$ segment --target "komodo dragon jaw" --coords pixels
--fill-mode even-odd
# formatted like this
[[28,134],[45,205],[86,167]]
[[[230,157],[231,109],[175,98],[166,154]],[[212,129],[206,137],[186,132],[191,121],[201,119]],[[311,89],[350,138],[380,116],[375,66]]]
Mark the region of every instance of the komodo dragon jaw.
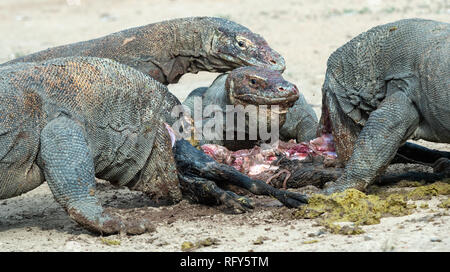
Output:
[[299,97],[299,92],[296,85],[285,80],[282,76],[280,72],[258,67],[243,67],[234,70],[230,73],[225,84],[226,90],[228,94],[230,101],[239,104],[246,105],[250,104],[255,105],[277,105],[281,108],[280,111],[286,113],[288,108],[292,107]]
[[[245,116],[245,133],[249,132],[250,124],[261,125],[266,125],[266,128],[284,126],[285,122],[289,120],[288,128],[284,128],[285,133],[280,132],[280,136],[285,138],[294,135],[293,137],[299,139],[299,142],[309,140],[315,138],[315,130],[317,126],[317,118],[311,106],[308,105],[296,86],[283,78],[281,73],[264,67],[249,66],[238,68],[227,74],[225,73],[218,76],[209,87],[201,87],[196,89],[191,92],[183,103],[186,106],[193,112],[197,106],[207,107],[210,105],[217,105],[225,116],[232,111],[241,116]],[[255,144],[251,140],[237,141],[207,140],[203,139],[199,144],[211,143],[223,145],[232,150],[250,148]],[[250,122],[250,116],[258,117],[271,116],[267,120],[266,124],[254,119]],[[202,117],[204,123],[211,121],[213,117],[206,115]],[[237,132],[240,128],[230,126],[228,132],[232,131]],[[231,119],[223,119],[225,123]],[[272,123],[272,120],[278,123]]]
[[[259,106],[267,106],[268,116],[271,116],[272,112],[279,116],[280,120],[280,125],[284,124],[288,110],[292,107],[299,97],[299,93],[298,88],[294,84],[287,81],[283,78],[280,72],[260,67],[253,67],[244,67],[233,70],[229,75],[225,83],[225,89],[230,103],[235,106],[240,105],[244,106],[253,105],[259,109]],[[272,104],[278,106],[278,109],[271,109]],[[269,118],[268,125],[270,125]]]

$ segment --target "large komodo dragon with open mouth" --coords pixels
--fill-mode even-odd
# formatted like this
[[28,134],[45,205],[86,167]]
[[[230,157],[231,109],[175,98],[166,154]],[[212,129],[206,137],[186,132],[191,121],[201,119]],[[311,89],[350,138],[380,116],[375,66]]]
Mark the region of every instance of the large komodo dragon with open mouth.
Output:
[[[382,173],[394,157],[400,146],[407,140],[411,138],[450,144],[450,24],[420,19],[407,19],[375,27],[356,37],[335,51],[328,59],[326,75],[322,90],[322,113],[318,133],[333,133],[338,159],[346,163],[345,170],[335,183],[330,183],[323,192],[327,194],[349,188],[365,189],[378,175]],[[413,151],[418,151],[420,161],[430,154],[420,147]],[[444,152],[436,155],[446,156]]]
[[62,57],[79,56],[86,56],[111,59],[134,68],[150,76],[163,84],[176,83],[185,73],[195,73],[199,71],[226,72],[242,66],[261,66],[280,71],[285,70],[285,62],[282,56],[270,47],[264,38],[254,33],[247,28],[230,20],[212,17],[190,17],[170,20],[128,29],[95,39],[51,48],[12,60],[2,65],[8,65],[20,62],[35,62]]
[[[227,112],[240,112],[238,105],[243,107],[241,117],[247,106],[254,106],[267,105],[268,109],[276,104],[279,108],[279,125],[282,126],[280,136],[284,139],[295,138],[299,141],[307,141],[315,138],[318,123],[317,118],[311,106],[306,101],[295,85],[285,80],[280,72],[260,67],[242,67],[234,70],[229,73],[219,75],[209,87],[197,88],[190,93],[183,104],[189,108],[192,116],[197,108],[201,111],[209,112],[206,107],[217,107],[211,109],[211,115],[203,117],[203,130],[208,123],[214,123],[215,112],[220,112],[223,119],[223,130],[217,132],[221,135],[214,135],[217,139],[203,139],[198,142],[202,144],[217,144],[222,145],[232,150],[251,148],[261,140],[258,128],[254,128],[256,132],[252,140],[249,136],[249,126],[251,122],[257,125],[259,120],[247,119],[242,127],[238,127],[237,118],[228,121],[234,126],[227,127]],[[236,141],[236,136],[240,131],[246,139]],[[226,140],[227,133],[233,136],[233,140]],[[227,110],[227,106],[234,106],[233,111]],[[195,105],[196,97],[202,105]],[[270,116],[266,126],[266,128],[270,128]],[[282,125],[289,119],[289,126]]]
[[22,63],[0,67],[0,199],[10,198],[34,189],[46,180],[55,198],[75,221],[93,231],[106,234],[122,231],[129,233],[141,233],[147,230],[150,223],[144,217],[123,219],[112,209],[103,209],[97,198],[95,188],[95,177],[107,180],[116,185],[142,191],[156,198],[177,202],[182,198],[182,191],[198,201],[223,203],[239,210],[245,210],[252,207],[248,199],[219,188],[216,183],[231,183],[245,188],[254,193],[273,196],[288,206],[297,206],[307,201],[303,195],[275,189],[261,181],[251,179],[228,166],[220,164],[182,140],[175,141],[165,123],[173,122],[167,113],[180,103],[165,86],[133,68],[108,59],[75,57],[58,59],[37,63]]

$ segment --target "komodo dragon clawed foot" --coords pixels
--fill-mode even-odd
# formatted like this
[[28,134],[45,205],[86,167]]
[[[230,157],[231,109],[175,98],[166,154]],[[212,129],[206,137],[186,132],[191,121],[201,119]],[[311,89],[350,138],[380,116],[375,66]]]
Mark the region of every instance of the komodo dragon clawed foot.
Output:
[[199,177],[187,175],[179,175],[180,183],[183,189],[185,196],[193,201],[211,205],[218,204],[222,204],[228,209],[234,213],[241,213],[246,212],[254,208],[250,200],[246,197],[237,195],[233,192],[225,190],[221,188],[214,182],[210,180]]
[[185,140],[180,140],[175,143],[175,159],[177,166],[179,178],[182,184],[184,195],[193,198],[199,202],[210,203],[214,202],[222,204],[232,208],[236,211],[242,212],[252,208],[250,201],[246,198],[235,194],[231,192],[222,190],[218,185],[225,184],[229,184],[238,186],[258,195],[269,195],[277,199],[288,207],[297,207],[303,204],[307,203],[307,197],[301,194],[277,189],[260,180],[254,180],[241,173],[231,166],[219,163],[209,156],[194,147]]
[[[69,216],[85,228],[97,233],[104,235],[119,233],[125,233],[131,235],[135,235],[142,234],[146,232],[150,232],[156,230],[148,219],[140,217],[140,218],[128,216],[126,215],[127,211],[110,208],[106,208],[99,214],[95,215],[95,219],[86,217],[86,213],[90,212],[85,210],[87,208],[86,204],[82,203],[80,207],[84,210],[79,210],[76,208],[72,208],[68,209]],[[96,211],[98,208],[98,204],[94,204],[93,207]]]

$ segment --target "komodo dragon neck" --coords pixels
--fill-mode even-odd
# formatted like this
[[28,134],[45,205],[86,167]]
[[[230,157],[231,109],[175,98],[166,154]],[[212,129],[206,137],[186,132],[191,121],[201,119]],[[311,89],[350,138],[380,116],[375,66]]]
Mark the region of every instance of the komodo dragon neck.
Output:
[[191,18],[183,18],[155,23],[144,26],[128,29],[95,39],[51,48],[1,64],[1,66],[19,62],[36,62],[56,58],[74,56],[86,56],[112,59],[148,74],[163,84],[176,83],[184,73],[195,73],[199,71],[222,72],[230,70],[230,66],[238,66],[237,64],[229,63],[218,57],[216,58],[211,50],[214,42],[217,38],[220,25],[225,24],[216,18],[202,17],[193,17]]
[[205,56],[208,49],[203,45],[208,44],[207,39],[211,39],[209,33],[202,32],[200,26],[201,20],[197,20],[193,18],[190,20],[174,20],[151,24],[145,26],[133,28],[118,32],[99,38],[91,40],[47,49],[7,63],[8,64],[15,62],[41,61],[52,58],[66,57],[75,55],[84,56],[92,56],[112,59],[137,69],[151,76],[164,84],[177,82],[182,75],[189,72],[198,72],[199,70],[208,69],[208,61]]

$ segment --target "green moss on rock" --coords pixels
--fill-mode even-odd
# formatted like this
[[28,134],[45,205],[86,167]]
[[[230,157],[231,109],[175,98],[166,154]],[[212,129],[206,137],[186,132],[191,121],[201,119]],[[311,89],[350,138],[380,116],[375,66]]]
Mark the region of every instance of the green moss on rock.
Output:
[[440,204],[438,204],[438,207],[448,209],[450,208],[450,198],[449,198],[442,200]]
[[449,195],[450,193],[450,184],[446,182],[436,182],[434,183],[429,185],[421,186],[416,188],[412,191],[408,193],[407,197],[411,200],[421,200],[425,199],[426,200],[431,199],[431,197],[439,195]]
[[[355,189],[349,189],[343,192],[335,193],[328,196],[319,194],[315,194],[310,197],[309,203],[290,213],[290,218],[299,219],[318,219],[318,223],[327,229],[332,233],[350,235],[365,233],[360,226],[376,224],[380,223],[380,218],[388,216],[403,216],[411,214],[417,207],[412,201],[424,199],[431,199],[433,196],[450,194],[450,184],[448,180],[444,180],[427,185],[422,185],[422,182],[408,182],[404,181],[400,184],[395,192],[389,192],[381,187],[372,185],[369,191],[374,194],[367,195]],[[446,208],[450,207],[450,200],[446,199],[438,207]],[[335,224],[339,222],[353,222],[353,226]],[[413,188],[403,188],[405,187],[415,187]],[[425,207],[423,203],[421,208]]]

